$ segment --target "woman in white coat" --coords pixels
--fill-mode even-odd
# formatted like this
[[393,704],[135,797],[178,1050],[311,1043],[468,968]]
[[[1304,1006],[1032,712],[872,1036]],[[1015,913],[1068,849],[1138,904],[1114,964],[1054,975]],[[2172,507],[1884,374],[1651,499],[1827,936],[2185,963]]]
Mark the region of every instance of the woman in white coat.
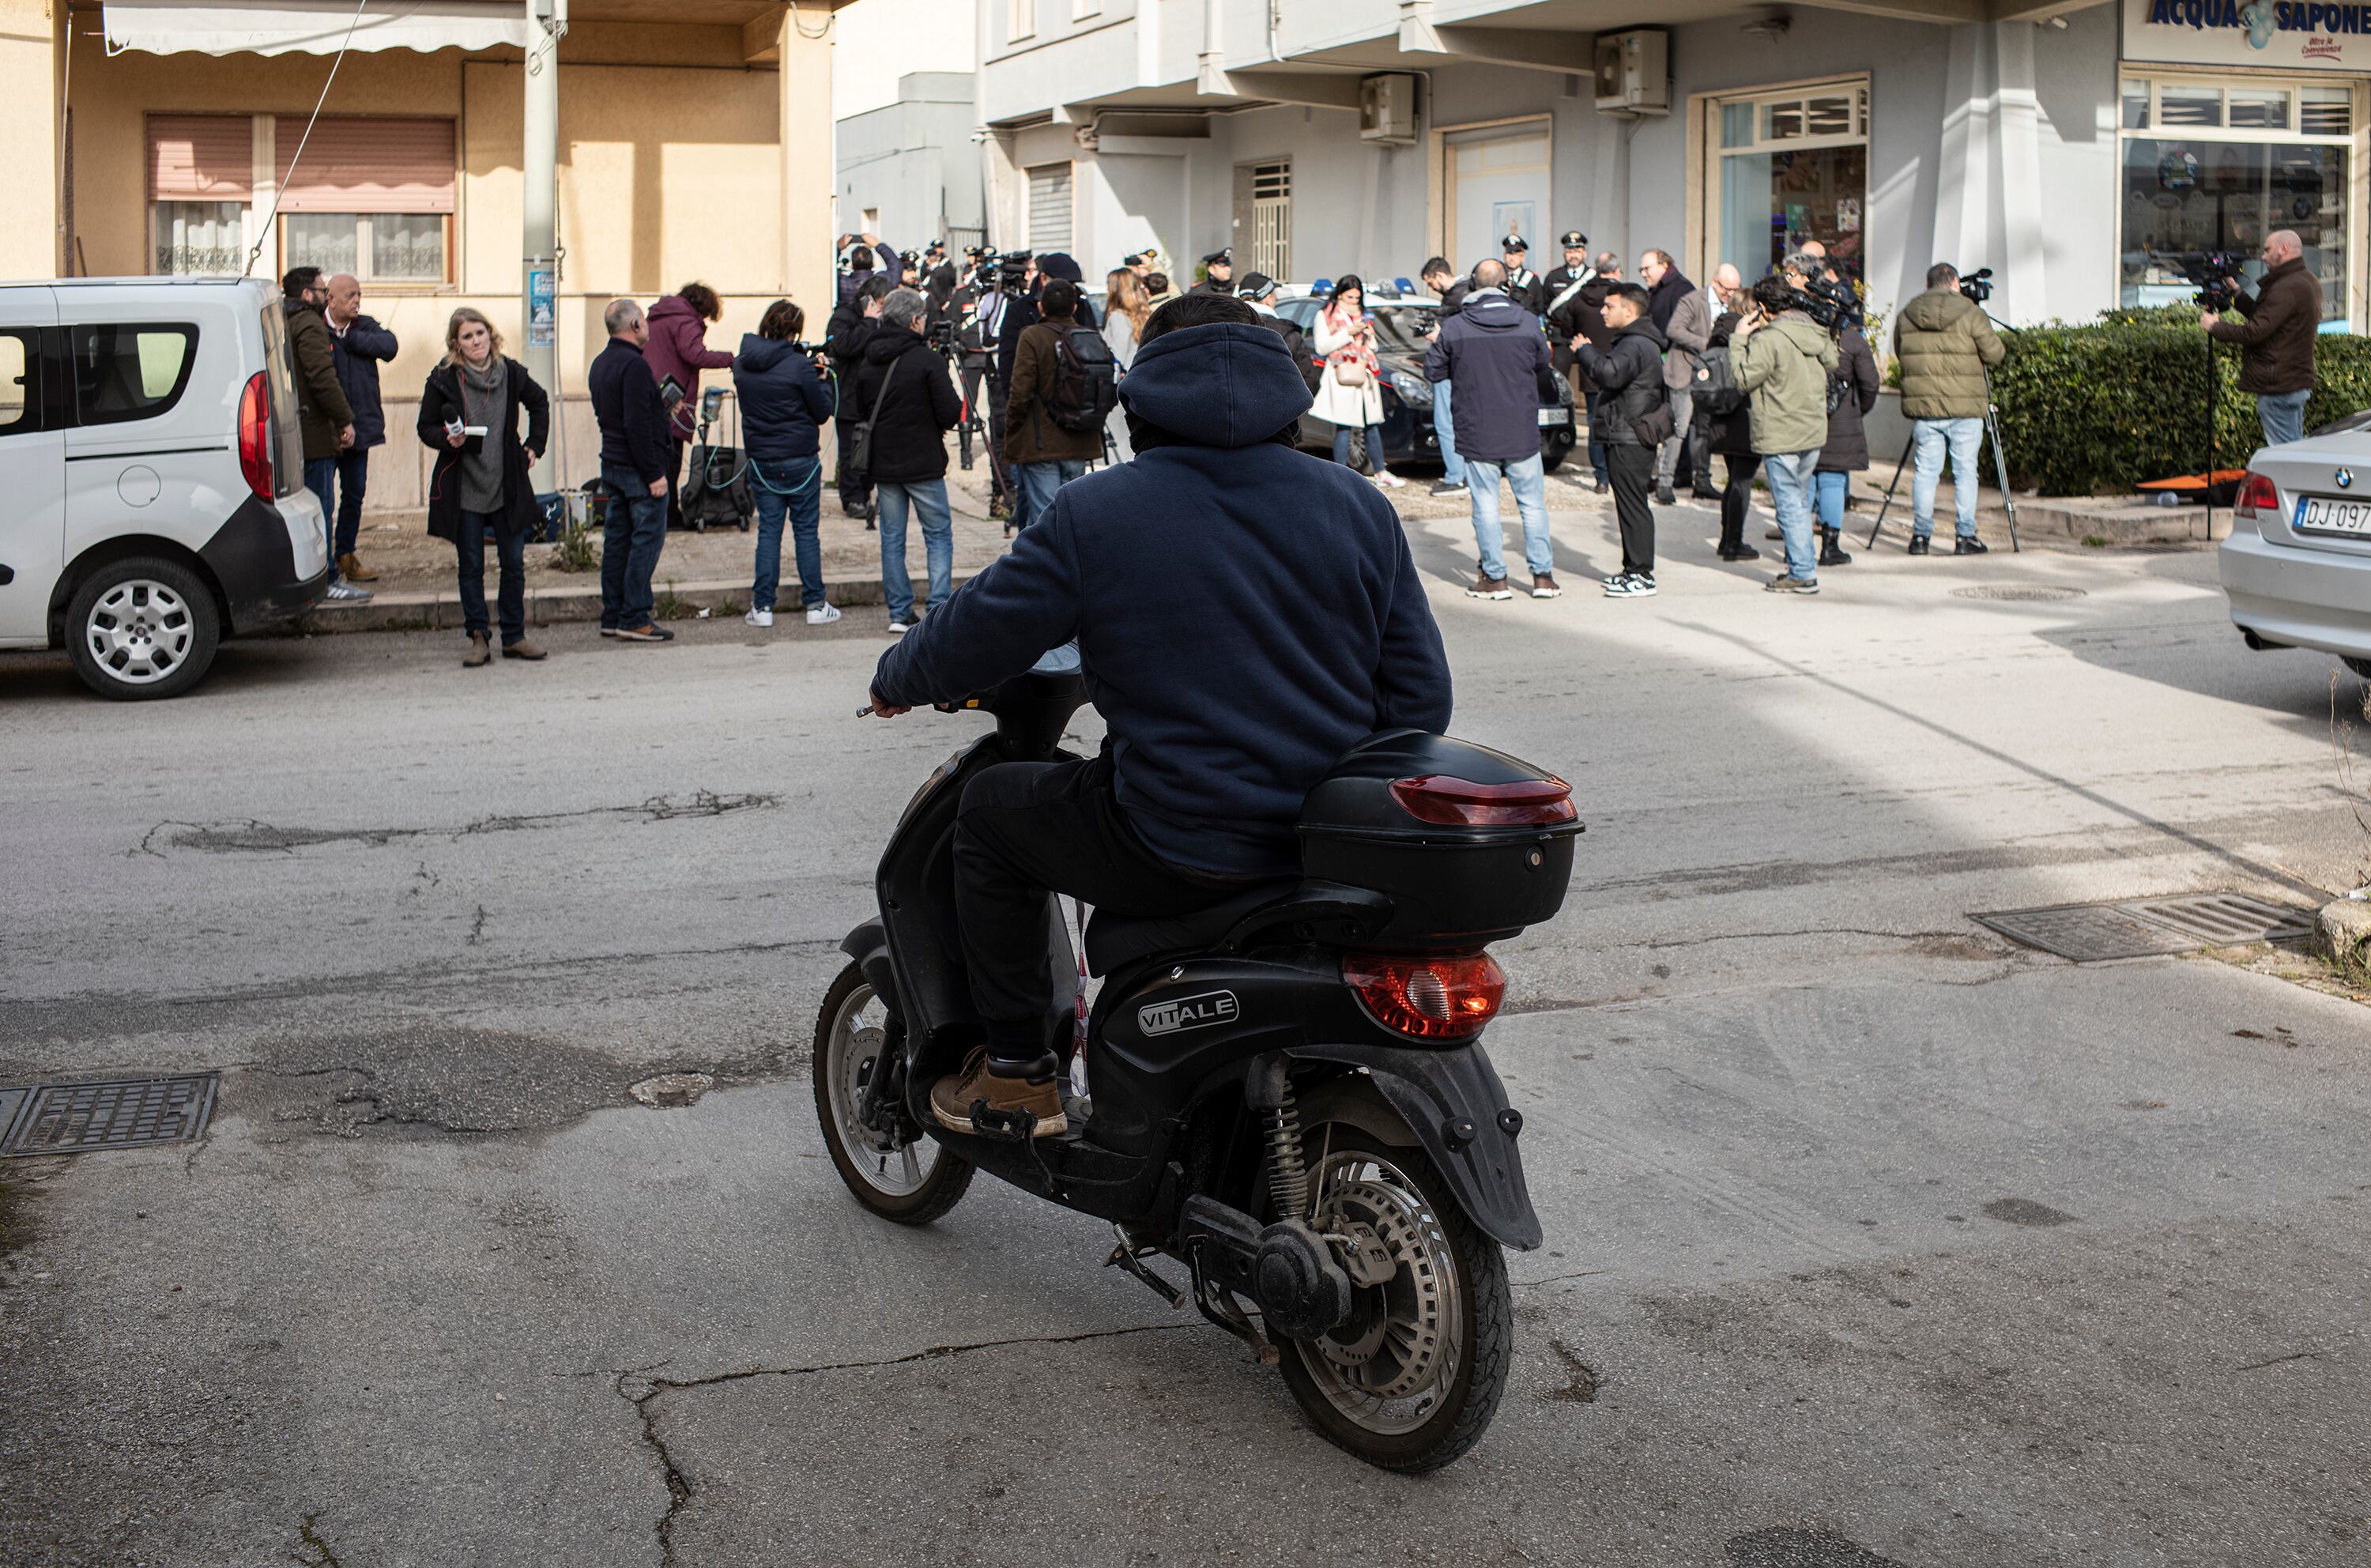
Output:
[[1341,277],[1314,324],[1312,350],[1325,362],[1312,412],[1336,425],[1333,446],[1334,461],[1347,465],[1354,432],[1363,428],[1372,479],[1381,487],[1402,488],[1405,482],[1385,467],[1381,425],[1383,416],[1380,385],[1381,366],[1375,349],[1375,328],[1363,307],[1363,283],[1355,274]]
[[[1105,318],[1102,332],[1115,358],[1119,376],[1124,379],[1132,363],[1142,331],[1152,307],[1143,282],[1130,269],[1121,268],[1107,274]],[[1131,461],[1133,455],[1123,409],[1116,406],[1107,420],[1107,432],[1118,462]]]

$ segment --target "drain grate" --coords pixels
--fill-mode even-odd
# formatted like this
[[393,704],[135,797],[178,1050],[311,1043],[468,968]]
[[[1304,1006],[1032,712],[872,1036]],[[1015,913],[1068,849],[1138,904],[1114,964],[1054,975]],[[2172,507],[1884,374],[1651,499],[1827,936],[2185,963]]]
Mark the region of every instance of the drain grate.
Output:
[[75,1153],[194,1140],[202,1134],[214,1101],[217,1075],[204,1074],[145,1079],[37,1086],[28,1090],[0,1090],[0,1097],[14,1097],[14,1111],[0,1139],[0,1157]]
[[1951,596],[1976,600],[2018,602],[2039,602],[2062,601],[2087,596],[2087,591],[2070,587],[2044,585],[1982,585],[1950,590]]
[[2201,949],[2301,938],[2310,929],[2311,912],[2240,894],[2209,894],[2163,898],[2072,905],[1974,915],[1971,917],[2022,944],[2079,963],[2171,954]]

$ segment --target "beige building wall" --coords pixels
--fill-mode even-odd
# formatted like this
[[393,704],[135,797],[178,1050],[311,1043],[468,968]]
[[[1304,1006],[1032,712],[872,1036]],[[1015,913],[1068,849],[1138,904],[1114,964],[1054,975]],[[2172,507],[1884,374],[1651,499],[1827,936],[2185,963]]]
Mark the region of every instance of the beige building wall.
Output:
[[59,269],[59,99],[55,82],[63,57],[57,12],[63,9],[64,0],[0,0],[0,149],[6,149],[8,222],[0,225],[0,279],[35,279],[54,276]]
[[[728,352],[785,289],[808,308],[810,336],[820,337],[832,303],[830,40],[805,38],[785,14],[779,27],[579,25],[561,46],[557,215],[562,253],[559,338],[567,483],[592,476],[598,444],[582,387],[584,369],[602,343],[601,308],[619,294],[648,302],[697,278],[719,291],[725,312],[707,340]],[[427,455],[410,432],[418,386],[439,357],[450,310],[465,302],[485,312],[515,349],[519,331],[524,70],[515,54],[388,52],[349,55],[338,73],[326,114],[453,116],[459,160],[452,285],[372,286],[364,307],[398,334],[403,352],[380,373],[390,424],[388,444],[373,455],[372,505],[417,506]],[[95,14],[76,18],[70,98],[74,110],[73,226],[81,261],[58,268],[47,243],[56,220],[0,225],[0,276],[143,274],[152,269],[145,166],[146,114],[223,112],[283,116],[283,139],[301,128],[321,89],[326,62],[316,56],[103,55]],[[0,94],[0,141],[13,155],[4,179],[11,214],[53,214],[34,152],[54,164],[55,139],[40,93]],[[50,69],[43,0],[0,0],[0,66],[12,87]],[[277,255],[268,247],[254,271],[275,274]]]

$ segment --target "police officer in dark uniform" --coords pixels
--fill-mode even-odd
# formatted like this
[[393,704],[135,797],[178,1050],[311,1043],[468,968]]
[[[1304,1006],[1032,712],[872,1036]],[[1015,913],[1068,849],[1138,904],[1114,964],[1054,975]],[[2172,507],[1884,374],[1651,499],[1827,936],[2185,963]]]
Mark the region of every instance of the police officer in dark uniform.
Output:
[[1201,258],[1208,275],[1204,281],[1195,285],[1188,293],[1232,296],[1234,290],[1231,248],[1222,248]]
[[1544,301],[1541,292],[1541,278],[1523,264],[1529,247],[1521,236],[1510,234],[1502,242],[1502,253],[1508,275],[1505,290],[1509,297],[1532,316],[1542,315]]

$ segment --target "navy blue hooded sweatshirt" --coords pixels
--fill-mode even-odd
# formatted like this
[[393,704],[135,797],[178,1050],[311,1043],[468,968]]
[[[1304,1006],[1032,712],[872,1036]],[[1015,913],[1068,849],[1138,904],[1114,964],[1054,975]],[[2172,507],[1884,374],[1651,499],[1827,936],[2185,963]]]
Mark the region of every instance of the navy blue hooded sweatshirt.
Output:
[[1540,453],[1538,410],[1556,401],[1552,354],[1537,317],[1499,291],[1486,290],[1466,294],[1458,311],[1442,322],[1425,356],[1424,370],[1428,382],[1450,382],[1453,388],[1452,409],[1456,446],[1462,457],[1497,464],[1513,463]]
[[1444,732],[1452,713],[1451,678],[1439,632],[1395,512],[1362,476],[1270,439],[1310,407],[1311,397],[1279,335],[1265,325],[1221,323],[1176,329],[1141,348],[1120,392],[1131,414],[1180,438],[1060,488],[1051,512],[882,657],[873,685],[879,697],[900,707],[958,699],[1023,672],[1047,650],[1078,638],[1090,697],[1109,728],[1120,805],[1151,850],[1179,868],[1232,876],[1291,875],[1299,868],[1294,829],[1306,793],[1350,747],[1382,728]]
[[832,399],[806,354],[795,352],[789,341],[745,334],[732,372],[742,416],[745,447],[750,458],[769,464],[815,458],[818,454],[818,426],[832,415]]

